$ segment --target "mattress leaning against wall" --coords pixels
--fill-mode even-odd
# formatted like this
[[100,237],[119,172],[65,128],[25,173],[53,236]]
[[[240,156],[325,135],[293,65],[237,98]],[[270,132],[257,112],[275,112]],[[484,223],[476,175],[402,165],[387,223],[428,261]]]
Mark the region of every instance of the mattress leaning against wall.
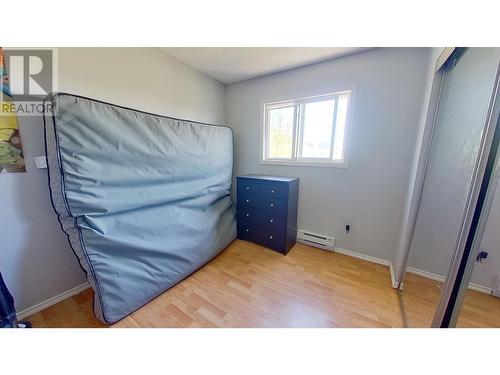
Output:
[[164,117],[66,93],[56,93],[48,96],[45,102],[53,107],[44,115],[46,151],[52,203],[65,233],[94,291],[94,313],[101,321],[111,324],[126,316],[180,281],[208,262],[233,241],[236,235],[235,212],[230,196],[233,161],[233,134],[230,128]]

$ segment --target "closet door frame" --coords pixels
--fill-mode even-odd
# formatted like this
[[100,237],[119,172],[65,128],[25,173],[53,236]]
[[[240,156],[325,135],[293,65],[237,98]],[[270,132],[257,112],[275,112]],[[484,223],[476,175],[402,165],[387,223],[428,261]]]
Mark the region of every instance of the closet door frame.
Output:
[[[479,250],[480,241],[483,235],[489,210],[491,206],[494,192],[492,192],[491,185],[500,135],[500,102],[499,97],[500,93],[499,83],[500,63],[497,68],[493,92],[491,96],[486,122],[481,141],[479,154],[475,164],[472,183],[468,194],[465,214],[462,219],[460,233],[455,248],[452,263],[444,285],[442,294],[432,322],[432,327],[454,327],[458,317],[474,264],[475,256]],[[454,52],[450,57],[457,56]]]
[[424,183],[426,178],[430,155],[435,136],[435,132],[438,116],[443,87],[447,71],[443,66],[453,56],[460,52],[456,47],[449,47],[443,49],[440,55],[435,62],[434,74],[428,108],[428,112],[421,145],[421,154],[417,162],[416,175],[414,182],[412,202],[409,209],[408,216],[407,233],[404,234],[402,247],[404,250],[399,270],[395,278],[396,285],[392,285],[398,290],[402,290],[410,253],[410,250],[415,230],[417,218],[423,193]]

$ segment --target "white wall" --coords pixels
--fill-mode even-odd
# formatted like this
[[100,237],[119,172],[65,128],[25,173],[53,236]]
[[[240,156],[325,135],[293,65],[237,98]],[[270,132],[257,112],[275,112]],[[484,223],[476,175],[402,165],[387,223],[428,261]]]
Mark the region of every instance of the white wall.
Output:
[[[43,124],[41,118],[20,118],[20,128],[27,165],[27,173],[17,174],[1,174],[0,179],[0,194],[3,198],[0,213],[0,266],[6,282],[15,298],[18,312],[83,283],[85,278],[50,205],[46,170],[39,170],[34,167],[32,156],[44,155],[43,136]],[[222,124],[224,117],[224,86],[216,81],[155,49],[150,48],[82,49],[60,48],[59,53],[59,87],[61,91],[79,94],[154,113],[211,123]]]
[[[229,85],[226,89],[226,121],[235,131],[235,174],[258,173],[300,177],[298,227],[319,233],[336,235],[338,247],[359,252],[386,260],[392,260],[396,252],[418,131],[423,98],[428,75],[429,49],[407,48],[386,48],[373,50],[289,71]],[[260,110],[261,100],[314,92],[325,92],[343,85],[356,85],[349,155],[349,165],[347,169],[331,168],[259,165],[259,138],[261,115]],[[350,237],[343,236],[346,223],[352,224],[352,233]]]
[[59,81],[60,91],[67,91],[142,110],[174,117],[217,124],[222,124],[224,120],[224,86],[217,81],[156,49],[150,48],[61,48],[59,52]]

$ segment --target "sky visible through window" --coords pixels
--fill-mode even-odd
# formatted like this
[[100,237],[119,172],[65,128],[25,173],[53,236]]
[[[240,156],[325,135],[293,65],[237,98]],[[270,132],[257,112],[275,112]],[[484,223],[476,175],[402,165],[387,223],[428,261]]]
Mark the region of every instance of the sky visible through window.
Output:
[[307,103],[305,106],[304,121],[304,131],[302,145],[302,157],[311,158],[329,158],[330,153],[333,123],[333,117],[335,104],[335,100],[328,100],[319,102]]

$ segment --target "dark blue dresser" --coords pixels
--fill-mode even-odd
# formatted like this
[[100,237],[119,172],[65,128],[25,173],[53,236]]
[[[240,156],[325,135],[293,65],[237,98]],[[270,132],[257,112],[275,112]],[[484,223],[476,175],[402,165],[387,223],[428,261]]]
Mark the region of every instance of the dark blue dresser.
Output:
[[299,179],[294,178],[258,175],[237,176],[237,220],[238,238],[257,243],[285,254],[295,245],[297,233],[297,214]]

